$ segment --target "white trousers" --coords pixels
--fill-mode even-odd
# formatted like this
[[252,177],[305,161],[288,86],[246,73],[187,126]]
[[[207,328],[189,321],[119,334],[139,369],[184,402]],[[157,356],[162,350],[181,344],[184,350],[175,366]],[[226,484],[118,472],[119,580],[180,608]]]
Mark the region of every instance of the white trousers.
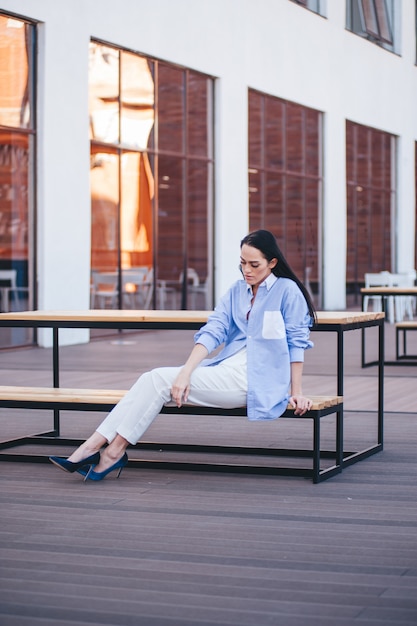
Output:
[[[143,374],[114,408],[96,430],[110,443],[118,433],[131,444],[135,445],[145,431],[160,412],[163,405],[171,402],[171,386],[182,367],[160,367]],[[190,392],[187,403],[218,408],[234,408],[246,405],[247,387],[246,349],[241,349],[238,353],[214,366],[203,366],[197,367],[192,374],[190,382]]]

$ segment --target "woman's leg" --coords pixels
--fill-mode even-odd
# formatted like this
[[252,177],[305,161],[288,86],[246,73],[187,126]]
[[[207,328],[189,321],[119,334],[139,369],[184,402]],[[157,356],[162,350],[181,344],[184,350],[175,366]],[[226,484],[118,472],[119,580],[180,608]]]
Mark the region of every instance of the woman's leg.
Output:
[[[88,457],[101,449],[106,443],[110,444],[102,454],[110,459],[120,452],[116,460],[122,456],[129,443],[135,443],[139,437],[135,440],[132,436],[128,439],[118,435],[118,428],[122,422],[135,425],[141,435],[159,413],[163,404],[170,399],[170,387],[180,368],[174,368],[159,368],[141,375],[133,386],[107,416],[92,435],[68,457],[69,462],[77,462]],[[157,387],[151,381],[158,369],[166,370],[164,379],[166,383]],[[132,430],[129,425],[126,430]],[[102,471],[100,466],[96,471]]]
[[[162,406],[171,401],[171,388],[181,368],[164,367],[155,369],[143,375],[97,430],[111,442],[117,433],[133,445],[135,445],[161,410]],[[199,366],[191,375],[188,403],[203,406],[210,406],[222,408],[231,408],[239,406],[245,406],[247,389],[246,364],[246,351],[241,351],[236,355],[215,366]]]
[[107,442],[106,438],[101,435],[96,430],[92,435],[71,454],[68,458],[68,460],[75,463],[87,458],[100,450]]
[[[181,368],[175,367],[162,367],[143,374],[124,397],[100,425],[97,430],[69,459],[73,461],[80,460],[98,450],[106,442],[110,443],[102,453],[100,463],[95,469],[99,472],[106,469],[121,457],[129,444],[135,445],[155,418],[160,413],[162,406],[170,401],[172,385]],[[242,351],[218,365],[198,367],[191,376],[191,386],[188,403],[203,406],[210,406],[220,408],[232,408],[245,405],[247,389],[246,364],[246,350]]]

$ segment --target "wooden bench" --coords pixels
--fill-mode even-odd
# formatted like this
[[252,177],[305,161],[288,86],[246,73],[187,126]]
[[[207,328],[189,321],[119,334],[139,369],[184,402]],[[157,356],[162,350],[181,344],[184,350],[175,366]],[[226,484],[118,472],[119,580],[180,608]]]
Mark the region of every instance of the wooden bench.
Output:
[[[312,448],[308,450],[280,448],[257,448],[249,446],[194,445],[150,443],[140,441],[136,447],[140,449],[149,449],[174,452],[198,452],[222,454],[247,455],[278,457],[312,457],[312,467],[277,467],[272,464],[260,464],[256,465],[218,462],[205,463],[198,461],[147,461],[139,459],[129,460],[129,466],[138,466],[151,465],[156,468],[187,469],[290,475],[310,477],[317,483],[342,471],[344,462],[343,445],[343,398],[339,396],[318,396],[312,398],[313,406],[304,416],[297,416],[289,405],[281,419],[286,418],[305,420],[313,420],[313,437]],[[59,441],[59,410],[109,411],[117,404],[127,391],[121,390],[53,388],[0,386],[0,408],[53,409],[55,413],[54,430],[50,432],[6,442],[0,443],[0,450],[28,443],[45,443],[46,438],[48,442],[68,444],[68,440]],[[246,416],[246,407],[231,409],[218,409],[187,404],[179,408],[173,405],[166,405],[161,409],[162,414],[195,415]],[[336,415],[335,449],[331,451],[322,450],[320,442],[320,418],[332,414]],[[4,452],[0,454],[0,460],[25,460],[40,461],[48,458],[34,455],[13,455],[13,459]],[[323,458],[334,458],[334,464],[329,467],[321,468],[320,463]]]
[[[406,360],[412,360],[417,361],[417,354],[407,354],[407,333],[413,331],[417,331],[417,321],[404,321],[402,322],[398,322],[395,324],[396,334],[396,357],[397,361]],[[400,335],[402,335],[402,349],[400,352]],[[414,363],[408,363],[411,365]]]

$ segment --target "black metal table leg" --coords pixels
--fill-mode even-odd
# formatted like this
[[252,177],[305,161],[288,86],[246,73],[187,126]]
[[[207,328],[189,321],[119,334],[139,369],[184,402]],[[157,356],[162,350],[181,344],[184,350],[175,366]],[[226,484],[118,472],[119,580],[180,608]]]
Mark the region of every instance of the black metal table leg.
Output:
[[[59,330],[57,326],[54,326],[52,330],[53,330],[53,348],[52,352],[53,356],[53,387],[59,388]],[[55,408],[53,412],[54,418],[54,424],[53,428],[54,436],[59,437],[60,435],[60,410]]]

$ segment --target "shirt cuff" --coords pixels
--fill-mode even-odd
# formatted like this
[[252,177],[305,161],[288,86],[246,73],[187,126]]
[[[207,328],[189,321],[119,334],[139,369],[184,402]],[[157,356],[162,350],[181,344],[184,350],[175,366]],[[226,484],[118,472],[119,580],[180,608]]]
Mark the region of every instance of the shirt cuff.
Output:
[[209,355],[217,346],[217,344],[215,340],[215,339],[208,334],[204,334],[197,336],[195,339],[195,343],[202,344],[207,350]]
[[295,347],[291,348],[290,349],[290,362],[304,362],[304,352],[305,352],[303,348]]

